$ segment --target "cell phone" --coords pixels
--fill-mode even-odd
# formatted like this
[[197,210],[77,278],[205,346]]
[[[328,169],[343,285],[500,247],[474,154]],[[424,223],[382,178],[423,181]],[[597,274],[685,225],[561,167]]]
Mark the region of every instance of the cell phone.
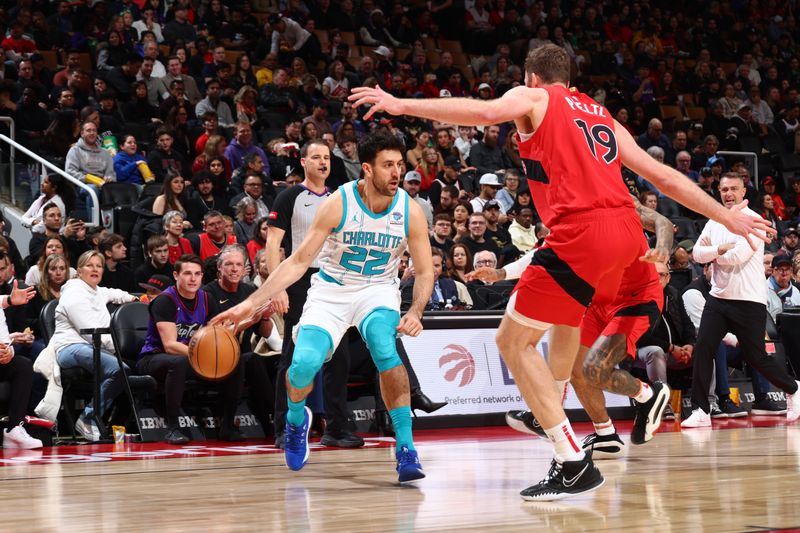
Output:
[[85,223],[84,216],[85,216],[83,211],[72,211],[68,216],[67,221],[68,223],[79,222]]

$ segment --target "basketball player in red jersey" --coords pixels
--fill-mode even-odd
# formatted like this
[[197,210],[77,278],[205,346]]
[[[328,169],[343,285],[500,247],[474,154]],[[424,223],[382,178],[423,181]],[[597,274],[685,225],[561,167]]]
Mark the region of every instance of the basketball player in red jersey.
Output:
[[[517,284],[495,338],[497,345],[526,401],[555,447],[555,458],[547,476],[539,483],[521,492],[525,500],[554,500],[597,489],[605,480],[581,448],[561,406],[561,397],[549,368],[534,346],[553,324],[578,327],[590,301],[604,306],[613,303],[625,268],[639,259],[642,240],[642,227],[621,176],[621,163],[651,181],[659,190],[696,212],[722,223],[733,233],[764,238],[769,226],[763,219],[724,208],[679,172],[655,161],[639,148],[629,133],[611,118],[610,113],[587,96],[569,88],[569,59],[563,48],[548,44],[531,52],[526,60],[526,85],[511,89],[499,99],[487,101],[459,98],[437,99],[398,99],[378,88],[355,88],[350,98],[356,106],[371,104],[366,120],[378,111],[464,125],[491,125],[513,120],[524,142],[519,153],[526,159],[542,161],[548,180],[532,183],[531,191],[545,226],[553,230]],[[650,400],[654,391],[645,389],[639,399]],[[615,374],[598,373],[598,379],[616,379]]]
[[[617,378],[598,380],[604,383],[634,382],[627,388],[637,395],[643,390],[642,384],[615,366],[629,356],[635,358],[635,345],[639,338],[652,327],[659,318],[663,302],[663,291],[659,276],[649,263],[662,263],[664,270],[673,241],[673,224],[666,218],[633,199],[643,227],[656,234],[656,245],[625,270],[617,296],[611,305],[590,305],[585,315],[579,332],[568,326],[554,326],[550,333],[550,356],[548,362],[559,390],[565,391],[571,375],[576,395],[594,424],[595,432],[583,440],[583,449],[592,451],[592,458],[614,458],[625,454],[625,444],[619,437],[605,407],[605,399],[594,377],[597,372],[621,373]],[[637,416],[631,436],[632,443],[641,444],[650,440],[660,423],[667,395],[660,383],[654,386],[658,392],[647,402],[637,403]],[[522,268],[531,262],[532,252],[499,270],[483,266],[466,275],[468,280],[477,279],[491,282],[519,277]],[[506,414],[506,422],[513,428],[526,433],[531,433],[547,438],[544,430],[530,411],[512,411]]]

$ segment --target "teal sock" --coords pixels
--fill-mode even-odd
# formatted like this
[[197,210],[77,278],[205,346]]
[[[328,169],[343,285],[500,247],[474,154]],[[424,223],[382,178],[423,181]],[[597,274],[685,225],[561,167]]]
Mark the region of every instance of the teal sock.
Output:
[[389,411],[395,433],[396,445],[396,450],[399,451],[402,446],[406,446],[409,450],[415,450],[412,434],[412,429],[411,410],[409,406],[402,406]]
[[286,416],[287,422],[295,426],[301,426],[305,419],[305,406],[306,400],[304,399],[298,402],[294,402],[289,398],[287,398],[288,404],[288,411]]

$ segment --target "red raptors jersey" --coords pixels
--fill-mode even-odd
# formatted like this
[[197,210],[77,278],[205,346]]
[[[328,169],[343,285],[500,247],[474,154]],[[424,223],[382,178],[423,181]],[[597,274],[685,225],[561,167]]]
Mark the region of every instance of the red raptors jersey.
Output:
[[[552,229],[562,217],[570,214],[605,208],[634,207],[627,188],[621,177],[621,162],[614,129],[614,123],[608,110],[574,88],[568,89],[559,85],[543,87],[550,94],[546,113],[540,125],[529,139],[519,143],[519,152],[525,168],[535,206],[545,225]],[[544,173],[536,171],[536,161],[541,163]]]

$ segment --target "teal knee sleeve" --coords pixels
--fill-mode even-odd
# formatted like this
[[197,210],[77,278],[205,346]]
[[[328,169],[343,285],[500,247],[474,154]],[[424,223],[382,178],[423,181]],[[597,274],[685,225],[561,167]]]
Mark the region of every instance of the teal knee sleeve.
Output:
[[313,381],[314,377],[322,366],[332,349],[332,340],[329,332],[314,326],[302,326],[299,330],[290,368],[287,373],[291,385],[297,389],[308,387]]
[[396,328],[400,320],[399,312],[389,309],[381,308],[373,311],[363,320],[359,328],[362,337],[366,343],[375,364],[379,372],[384,372],[402,364],[396,349]]

